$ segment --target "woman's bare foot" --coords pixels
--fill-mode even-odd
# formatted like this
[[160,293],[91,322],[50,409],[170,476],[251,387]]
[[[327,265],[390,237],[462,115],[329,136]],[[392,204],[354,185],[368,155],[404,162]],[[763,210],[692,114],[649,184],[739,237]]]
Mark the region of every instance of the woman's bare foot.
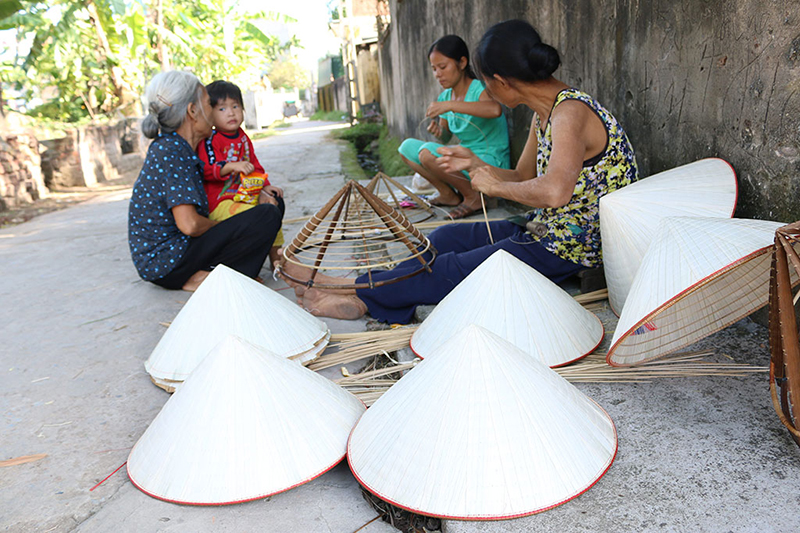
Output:
[[[302,291],[309,286],[304,281],[310,280],[312,275],[313,271],[310,267],[299,265],[289,261],[283,261],[278,272],[278,276],[282,279],[290,286],[294,288],[297,296],[302,297]],[[352,285],[354,281],[352,278],[336,277],[330,276],[317,272],[315,276],[312,285]],[[341,294],[355,294],[355,289],[344,287],[341,289],[325,289]],[[283,249],[278,251],[279,257],[283,257]]]
[[448,188],[450,194],[440,192],[434,196],[428,198],[429,203],[434,206],[447,207],[453,207],[459,205],[462,201],[461,196]]
[[311,288],[305,291],[303,299],[303,305],[312,315],[340,319],[354,320],[360,318],[367,312],[367,305],[355,295],[346,295],[333,293]]
[[282,248],[276,247],[278,246],[274,246],[270,248],[269,255],[269,259],[270,269],[273,270],[282,257]]
[[208,271],[200,270],[191,276],[187,281],[182,287],[182,290],[190,292],[194,292],[208,276],[211,273]]
[[296,285],[293,287],[294,291],[298,305],[303,305],[303,298],[305,293],[307,289],[307,286],[303,285]]

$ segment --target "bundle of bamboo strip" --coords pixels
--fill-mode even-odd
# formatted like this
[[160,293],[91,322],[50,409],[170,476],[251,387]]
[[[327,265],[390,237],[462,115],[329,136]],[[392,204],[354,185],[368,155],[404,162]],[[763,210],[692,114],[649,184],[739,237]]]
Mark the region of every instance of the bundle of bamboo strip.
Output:
[[[655,379],[717,376],[722,377],[739,377],[757,373],[767,373],[767,367],[735,363],[721,363],[709,361],[705,358],[715,355],[713,351],[695,351],[675,354],[666,358],[633,367],[610,367],[605,360],[605,353],[597,352],[571,365],[554,369],[557,373],[570,382],[596,383],[648,383]],[[414,367],[417,362],[412,362],[361,373],[336,380],[338,384],[359,398],[369,406],[399,380],[387,377],[396,372],[404,372]]]
[[410,339],[418,326],[413,325],[385,330],[332,335],[331,340],[324,354],[307,365],[309,369],[316,371],[330,367],[342,365],[384,353],[396,351],[400,349],[409,347]]

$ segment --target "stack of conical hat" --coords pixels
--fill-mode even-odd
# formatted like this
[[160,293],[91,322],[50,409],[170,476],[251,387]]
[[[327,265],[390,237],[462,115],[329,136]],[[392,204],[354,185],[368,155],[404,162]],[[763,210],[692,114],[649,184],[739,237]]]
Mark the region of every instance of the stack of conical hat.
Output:
[[602,340],[604,332],[603,325],[595,315],[585,309],[563,290],[547,278],[504,250],[498,250],[473,271],[446,296],[420,326],[411,339],[411,349],[421,357],[426,358],[436,353],[438,347],[455,333],[470,324],[479,325],[507,340],[545,365],[555,367],[567,364],[591,353]]
[[292,302],[259,283],[223,265],[219,265],[211,273],[178,314],[145,363],[145,368],[159,386],[185,380],[208,352],[229,334],[233,334],[282,356],[301,362],[312,360],[323,351],[330,336],[327,325]]
[[604,410],[555,372],[489,331],[473,324],[439,347],[437,355],[421,362],[371,406],[353,430],[348,443],[348,461],[357,480],[373,494],[393,504],[422,514],[460,519],[488,520],[523,516],[546,510],[576,497],[592,486],[608,470],[616,454],[617,438],[613,422]]
[[736,176],[731,166],[723,160],[715,158],[701,160],[654,175],[606,195],[600,201],[600,222],[604,267],[612,310],[619,316],[622,311],[635,274],[662,218],[669,216],[692,216],[733,217],[737,198]]
[[144,492],[159,499],[186,504],[211,505],[244,502],[287,490],[317,477],[339,463],[345,454],[348,434],[366,408],[354,396],[315,372],[233,336],[227,336],[208,356],[168,401],[131,451],[127,465],[130,480]]
[[670,353],[695,342],[743,318],[767,303],[772,243],[775,231],[782,223],[757,220],[698,217],[670,217],[663,220],[635,278],[626,304],[618,323],[607,357],[609,364],[623,366],[645,362]]

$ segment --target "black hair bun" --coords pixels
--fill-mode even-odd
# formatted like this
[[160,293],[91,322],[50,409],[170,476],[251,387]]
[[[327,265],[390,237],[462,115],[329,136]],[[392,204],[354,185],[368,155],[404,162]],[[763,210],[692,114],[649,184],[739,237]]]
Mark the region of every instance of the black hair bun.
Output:
[[528,53],[528,63],[534,80],[543,80],[550,77],[560,65],[560,58],[557,50],[551,46],[540,42],[532,47]]

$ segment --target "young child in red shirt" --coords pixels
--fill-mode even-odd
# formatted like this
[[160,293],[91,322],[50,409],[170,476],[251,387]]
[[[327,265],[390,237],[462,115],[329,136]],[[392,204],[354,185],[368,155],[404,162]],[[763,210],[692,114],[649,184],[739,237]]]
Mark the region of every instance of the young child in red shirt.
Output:
[[[211,136],[200,143],[197,148],[198,155],[204,163],[204,186],[209,204],[210,220],[222,221],[250,208],[259,203],[269,203],[276,205],[283,200],[283,190],[270,184],[265,173],[254,152],[252,142],[241,127],[244,119],[243,100],[241,90],[234,84],[226,81],[218,80],[206,86],[210,99],[214,129]],[[284,244],[283,232],[279,231],[269,254],[272,264],[278,259],[277,249]]]

